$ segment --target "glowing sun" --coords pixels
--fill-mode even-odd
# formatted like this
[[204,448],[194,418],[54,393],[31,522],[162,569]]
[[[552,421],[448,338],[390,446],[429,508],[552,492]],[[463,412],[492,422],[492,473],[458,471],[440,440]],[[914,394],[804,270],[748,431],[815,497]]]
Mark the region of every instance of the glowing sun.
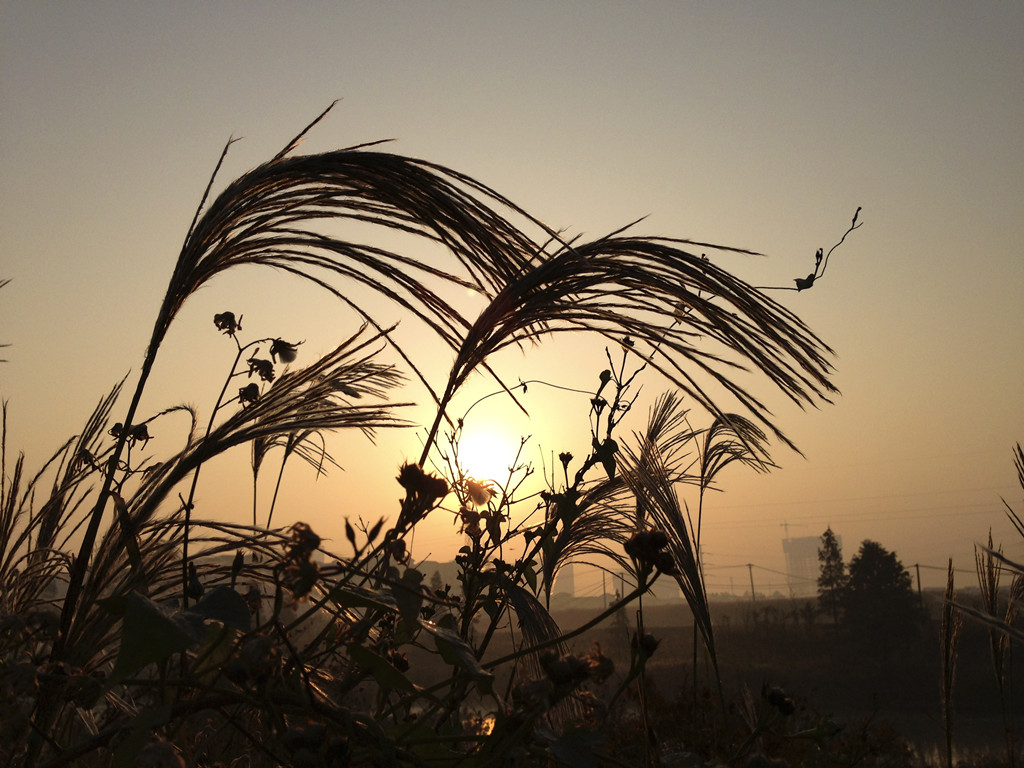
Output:
[[459,461],[467,475],[481,481],[491,481],[502,484],[508,479],[509,469],[515,461],[520,447],[520,441],[498,427],[481,426],[476,428],[467,427],[459,439]]

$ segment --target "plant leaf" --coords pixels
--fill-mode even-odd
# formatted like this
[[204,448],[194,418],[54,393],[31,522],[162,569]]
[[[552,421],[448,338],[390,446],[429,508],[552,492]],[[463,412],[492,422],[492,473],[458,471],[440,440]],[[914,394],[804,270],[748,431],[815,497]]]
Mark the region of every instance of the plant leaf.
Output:
[[118,683],[147,665],[167,659],[173,654],[181,652],[200,642],[205,634],[201,616],[188,612],[171,613],[153,601],[133,591],[124,596],[124,613],[121,646],[109,680],[112,685]]
[[369,670],[380,687],[385,691],[396,689],[408,692],[415,692],[415,687],[411,681],[384,657],[357,643],[353,643],[348,648],[350,659]]
[[403,621],[411,634],[414,631],[418,621],[423,600],[423,592],[421,584],[424,577],[422,573],[413,568],[407,568],[398,583],[393,586],[392,593]]
[[483,668],[470,645],[454,631],[444,628],[428,620],[421,620],[420,625],[423,629],[433,636],[438,650],[445,662],[460,667],[478,681],[478,686],[485,686],[488,691],[493,681],[493,676]]
[[358,587],[349,587],[335,586],[329,597],[343,607],[350,608],[370,608],[395,613],[399,612],[399,606],[394,595],[387,592]]
[[244,632],[249,631],[251,619],[248,607],[244,599],[237,591],[225,585],[220,585],[210,589],[187,613],[193,613],[204,619],[209,619],[217,621],[228,627]]

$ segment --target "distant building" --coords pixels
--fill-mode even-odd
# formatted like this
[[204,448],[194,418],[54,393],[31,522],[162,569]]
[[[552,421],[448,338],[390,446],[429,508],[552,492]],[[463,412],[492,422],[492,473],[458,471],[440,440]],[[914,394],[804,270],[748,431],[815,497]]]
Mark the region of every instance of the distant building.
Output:
[[818,550],[820,543],[819,537],[799,537],[797,538],[784,538],[782,542],[783,550],[786,557],[787,578],[790,597],[811,597],[817,595],[817,579],[819,571]]

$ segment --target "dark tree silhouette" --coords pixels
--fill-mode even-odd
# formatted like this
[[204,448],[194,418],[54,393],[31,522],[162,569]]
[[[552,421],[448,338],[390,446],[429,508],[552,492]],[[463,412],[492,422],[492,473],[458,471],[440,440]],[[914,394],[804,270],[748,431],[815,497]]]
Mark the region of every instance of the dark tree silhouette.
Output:
[[435,570],[430,579],[430,589],[436,594],[442,593],[444,589],[444,581],[439,570]]
[[882,661],[891,659],[898,647],[907,645],[907,641],[914,636],[920,625],[922,614],[919,601],[914,592],[911,576],[893,552],[889,552],[879,543],[866,539],[849,564],[847,585],[842,602],[844,621],[856,641]]
[[840,545],[832,530],[829,526],[821,537],[821,545],[818,550],[818,558],[820,565],[820,574],[817,581],[819,606],[820,610],[832,616],[834,622],[838,624],[848,579]]

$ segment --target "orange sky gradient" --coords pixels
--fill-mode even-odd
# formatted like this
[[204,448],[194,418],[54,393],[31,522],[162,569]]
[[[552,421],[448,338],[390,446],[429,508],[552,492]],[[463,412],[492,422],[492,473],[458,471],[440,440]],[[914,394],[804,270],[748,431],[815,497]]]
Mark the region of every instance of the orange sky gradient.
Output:
[[[9,403],[8,454],[24,449],[33,468],[79,428],[97,401],[127,372],[133,387],[157,308],[199,198],[226,140],[236,136],[216,189],[272,155],[334,99],[343,99],[300,149],[308,153],[392,137],[388,150],[448,165],[491,186],[554,228],[597,237],[644,216],[635,233],[679,237],[753,249],[766,257],[715,254],[716,261],[755,285],[788,285],[811,270],[815,249],[835,244],[859,205],[862,224],[832,256],[826,278],[809,291],[774,293],[836,351],[836,404],[807,413],[787,403],[766,380],[747,379],[804,456],[776,445],[772,475],[729,469],[705,508],[704,546],[710,592],[744,589],[745,563],[759,565],[759,587],[785,591],[782,536],[817,536],[830,524],[851,556],[865,537],[896,551],[904,565],[922,564],[925,587],[943,584],[946,559],[973,571],[973,547],[992,533],[1011,557],[1024,561],[1024,545],[1006,520],[1002,498],[1024,513],[1010,452],[1024,433],[1024,9],[1021,3],[840,4],[802,3],[315,3],[99,4],[4,4],[0,13],[0,277],[12,280],[0,293],[0,396]],[[356,329],[356,320],[329,297],[278,273],[231,271],[191,298],[168,337],[142,410],[190,402],[207,418],[235,349],[211,324],[214,312],[245,314],[245,335],[304,340],[298,363],[309,362]],[[345,552],[341,520],[395,513],[401,490],[393,479],[402,460],[417,458],[422,429],[408,429],[371,444],[358,435],[335,435],[329,447],[345,468],[317,481],[298,463],[287,470],[275,525],[303,519]],[[586,396],[536,385],[524,397],[529,419],[496,396],[474,408],[470,422],[500,429],[512,444],[531,434],[524,454],[540,474],[563,449],[582,457],[589,441]],[[494,361],[509,382],[532,379],[589,391],[605,366],[603,341],[572,337]],[[245,522],[251,513],[245,452],[220,463],[200,482],[197,516]],[[450,514],[442,513],[416,534],[417,557],[450,558],[461,542]],[[170,418],[154,426],[153,452],[180,444],[188,425]],[[422,403],[406,415],[421,424],[432,417],[424,391],[411,383],[396,398]],[[496,386],[479,375],[451,411],[457,416]],[[421,352],[440,385],[451,354],[424,342]],[[647,376],[637,417],[666,383]],[[412,340],[422,331],[407,317],[400,331]]]

